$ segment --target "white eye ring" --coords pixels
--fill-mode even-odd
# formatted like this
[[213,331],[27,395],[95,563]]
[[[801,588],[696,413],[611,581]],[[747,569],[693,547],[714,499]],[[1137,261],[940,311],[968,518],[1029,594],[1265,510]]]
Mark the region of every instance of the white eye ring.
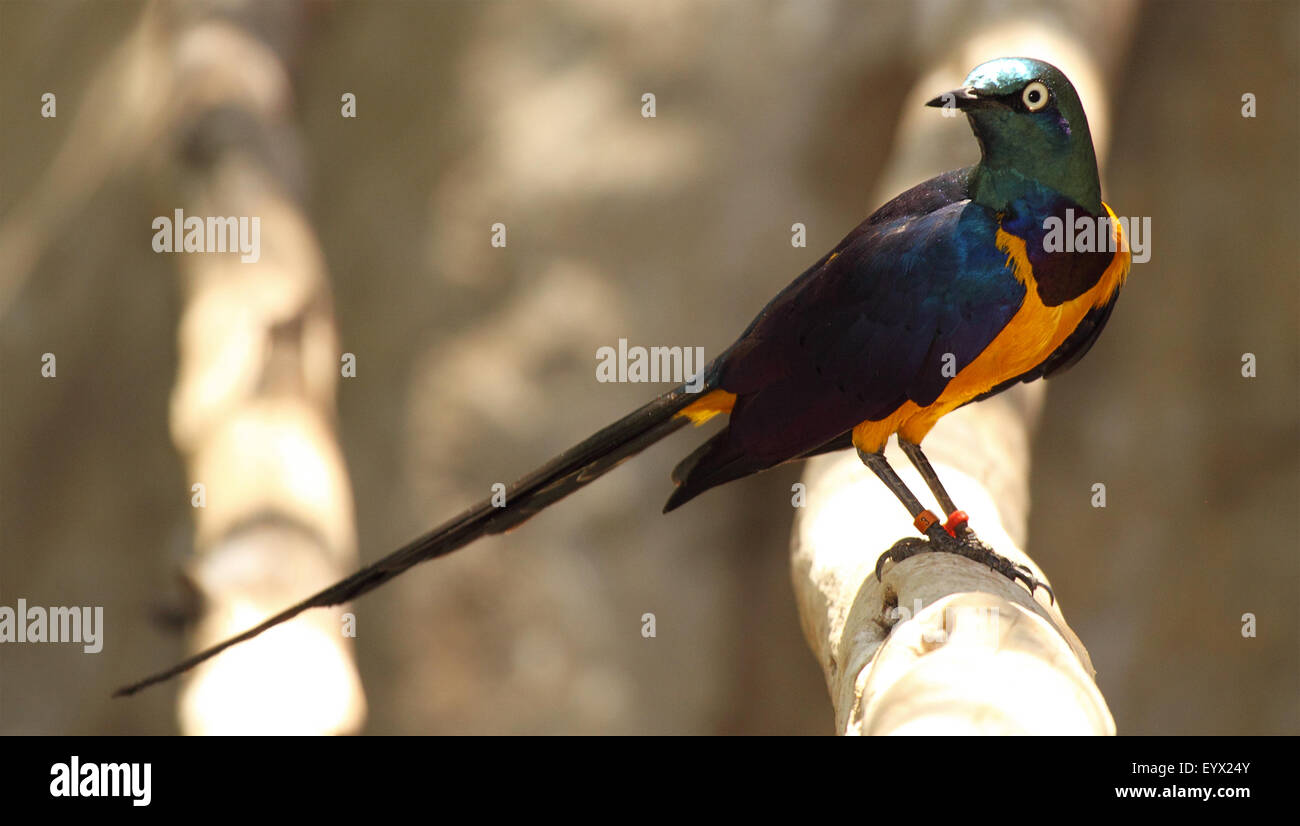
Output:
[[1050,94],[1048,88],[1041,82],[1035,81],[1028,84],[1024,89],[1022,93],[1022,100],[1027,110],[1032,112],[1040,110],[1046,106],[1048,102]]

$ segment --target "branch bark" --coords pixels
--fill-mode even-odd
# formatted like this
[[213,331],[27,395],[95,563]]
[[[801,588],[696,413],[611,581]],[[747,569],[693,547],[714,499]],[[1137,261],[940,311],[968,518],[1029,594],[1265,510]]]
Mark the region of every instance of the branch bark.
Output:
[[[977,563],[951,554],[925,553],[886,567],[881,581],[875,580],[875,559],[898,538],[912,532],[904,511],[887,489],[849,453],[817,459],[805,475],[808,503],[797,522],[793,561],[794,582],[804,633],[823,670],[835,709],[838,734],[1114,734],[1114,722],[1097,687],[1089,655],[1066,621],[1059,603],[1052,604],[1043,589],[1032,597],[1026,588]],[[1040,579],[1047,579],[1011,535],[1023,532],[1023,513],[1009,530],[1006,521],[1015,508],[1001,510],[990,491],[1026,478],[1027,451],[994,459],[991,451],[978,449],[962,461],[932,459],[951,494],[971,515],[971,524],[1000,554],[1030,567]],[[989,449],[1005,436],[1013,445],[1028,434],[1004,404],[972,409],[938,442],[961,445],[962,429],[988,438]],[[924,490],[922,481],[900,455],[890,459],[913,491]],[[993,476],[982,481],[980,467]]]

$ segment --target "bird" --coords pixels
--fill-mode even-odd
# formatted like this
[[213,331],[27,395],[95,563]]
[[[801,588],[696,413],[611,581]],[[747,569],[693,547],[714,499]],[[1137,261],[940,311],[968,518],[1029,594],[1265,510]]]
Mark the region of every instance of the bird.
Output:
[[[1058,375],[1087,354],[1108,321],[1132,261],[1118,219],[1101,197],[1099,171],[1086,115],[1075,88],[1059,69],[1039,59],[1006,56],[983,63],[969,73],[962,86],[926,103],[965,114],[980,149],[980,161],[920,183],[880,207],[774,297],[739,336],[690,382],[667,391],[508,486],[503,502],[487,499],[368,566],[239,634],[114,693],[124,697],[182,672],[311,608],[347,603],[424,561],[445,555],[483,536],[506,532],[683,427],[726,415],[728,424],[676,465],[665,514],[717,486],[815,455],[848,448],[900,499],[921,536],[903,540],[880,556],[875,569],[923,551],[958,553],[985,563],[1033,591],[1044,584],[979,540],[922,451],[921,441],[941,418],[964,405],[981,401],[1020,383]],[[925,508],[885,459],[884,448],[893,436],[945,511],[942,517]],[[1111,228],[1105,244],[1053,244],[1052,233],[1099,220]]]

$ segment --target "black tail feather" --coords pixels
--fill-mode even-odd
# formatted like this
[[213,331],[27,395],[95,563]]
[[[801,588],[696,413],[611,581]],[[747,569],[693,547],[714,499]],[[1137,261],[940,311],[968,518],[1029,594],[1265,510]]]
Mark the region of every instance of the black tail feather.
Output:
[[242,633],[194,655],[168,669],[117,690],[113,696],[127,696],[189,670],[234,645],[249,640],[309,609],[346,603],[374,589],[418,563],[453,552],[484,535],[502,533],[518,525],[688,423],[689,419],[674,415],[700,397],[679,387],[620,419],[511,485],[506,492],[506,506],[497,508],[487,499],[378,561]]
[[757,459],[731,444],[729,428],[719,432],[689,455],[673,469],[672,478],[677,485],[664,506],[663,513],[674,510],[704,492],[719,485],[793,461],[798,461],[818,455],[852,447],[852,431],[848,431],[818,447],[785,461],[767,462]]
[[672,478],[676,486],[663,508],[664,514],[674,510],[707,490],[725,483],[765,469],[770,465],[745,454],[730,441],[730,428],[726,428],[716,434],[690,454],[673,469]]

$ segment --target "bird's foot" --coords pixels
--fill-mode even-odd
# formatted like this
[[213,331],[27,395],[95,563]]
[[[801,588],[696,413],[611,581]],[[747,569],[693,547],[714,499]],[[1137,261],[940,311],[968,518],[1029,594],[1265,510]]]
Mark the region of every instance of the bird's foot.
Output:
[[909,537],[898,541],[877,560],[876,575],[879,582],[886,561],[897,563],[916,555],[928,551],[954,553],[987,566],[1013,581],[1023,582],[1033,596],[1040,586],[1046,591],[1050,601],[1054,604],[1054,593],[1049,585],[1037,578],[1030,568],[1012,561],[996,553],[992,547],[982,542],[967,525],[964,513],[959,511],[951,515],[948,524],[940,525],[936,517],[931,516],[930,520],[917,519],[918,523],[928,521],[923,530],[929,540]]

